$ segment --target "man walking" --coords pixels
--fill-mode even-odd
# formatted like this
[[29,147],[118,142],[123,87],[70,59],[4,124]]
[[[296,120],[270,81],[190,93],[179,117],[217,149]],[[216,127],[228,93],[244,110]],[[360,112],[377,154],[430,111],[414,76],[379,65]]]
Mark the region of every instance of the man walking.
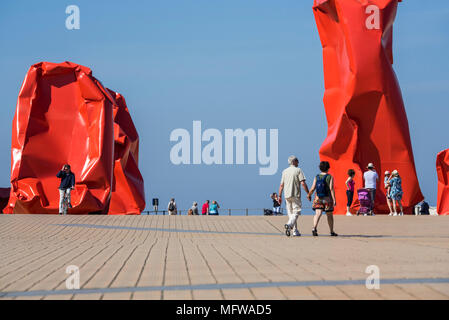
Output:
[[363,175],[365,183],[365,188],[369,191],[371,198],[371,215],[374,215],[375,201],[377,183],[379,178],[377,173],[375,170],[373,163],[369,163],[367,167],[368,170]]
[[71,199],[71,190],[73,190],[75,185],[75,177],[73,173],[71,172],[71,168],[69,164],[65,164],[56,176],[61,179],[59,190],[60,197],[59,204],[59,213],[60,215],[64,213],[64,210],[63,206],[64,202],[64,197],[68,198],[67,199],[68,204],[68,208],[72,208]]
[[297,157],[292,155],[288,159],[289,167],[282,172],[282,176],[278,194],[279,194],[279,203],[282,203],[282,193],[284,190],[284,195],[286,202],[286,206],[289,220],[285,226],[287,236],[290,236],[292,229],[293,231],[293,236],[300,236],[297,226],[297,219],[301,212],[301,184],[306,193],[310,193],[308,187],[305,181],[306,179],[302,171],[298,166],[298,161]]

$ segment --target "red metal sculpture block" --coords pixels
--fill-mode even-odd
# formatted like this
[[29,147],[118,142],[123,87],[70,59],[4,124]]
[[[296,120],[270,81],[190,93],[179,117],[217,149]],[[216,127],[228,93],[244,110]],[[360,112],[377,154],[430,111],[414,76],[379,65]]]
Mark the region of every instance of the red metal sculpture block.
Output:
[[110,94],[115,99],[114,112],[114,174],[111,201],[108,214],[140,214],[145,207],[144,182],[138,167],[139,139],[138,134],[130,115],[124,97],[118,93],[108,89]]
[[436,163],[438,182],[437,212],[441,215],[449,215],[449,149],[440,152],[437,156]]
[[388,213],[383,185],[383,171],[397,169],[401,175],[404,194],[403,203],[405,210],[410,213],[413,206],[423,199],[416,174],[407,118],[399,85],[392,67],[392,28],[399,0],[315,0],[313,9],[323,49],[324,76],[325,90],[323,99],[328,123],[327,136],[320,149],[320,159],[331,163],[331,173],[335,176],[337,204],[336,214],[342,214],[346,212],[345,182],[347,169],[353,168],[356,172],[356,188],[362,187],[362,175],[368,163],[372,162],[376,167],[380,180],[376,197],[376,213]]
[[[113,181],[115,156],[114,149],[114,126],[121,127],[122,125],[114,124],[114,116],[120,108],[114,96],[93,76],[89,68],[69,62],[57,64],[42,62],[32,66],[27,73],[19,94],[13,124],[12,139],[11,191],[8,206],[4,209],[4,213],[36,213],[53,214],[58,213],[59,199],[57,173],[65,163],[69,163],[76,178],[76,186],[72,194],[72,205],[71,214],[106,213],[110,211],[112,189],[121,190],[121,184],[126,184],[127,180],[121,177]],[[129,165],[122,171],[126,177],[128,166],[132,168],[130,177],[136,176],[136,168]],[[130,148],[132,153],[137,154],[137,144]],[[120,122],[129,127],[129,120]],[[117,153],[126,158],[127,152]],[[138,213],[132,204],[132,213]],[[142,208],[143,199],[139,203],[138,208]],[[136,141],[136,132],[131,141]],[[131,213],[126,210],[120,213]],[[113,213],[119,213],[114,208]],[[137,197],[144,195],[140,192]],[[135,202],[135,196],[131,200]]]

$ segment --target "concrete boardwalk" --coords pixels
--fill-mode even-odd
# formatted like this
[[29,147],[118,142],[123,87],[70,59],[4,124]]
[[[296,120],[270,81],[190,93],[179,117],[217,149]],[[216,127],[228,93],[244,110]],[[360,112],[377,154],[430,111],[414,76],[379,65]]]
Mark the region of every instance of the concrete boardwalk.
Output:
[[[311,237],[312,216],[299,217],[301,236],[288,238],[282,233],[286,217],[206,216],[88,216],[0,215],[0,299],[258,299],[449,299],[449,217],[415,216],[335,217],[339,238],[329,237],[326,216],[322,219],[319,229],[320,237]],[[369,275],[364,271],[368,265],[377,265],[380,271],[380,290],[368,290],[364,281]],[[77,265],[80,271],[80,290],[66,288],[68,265]]]

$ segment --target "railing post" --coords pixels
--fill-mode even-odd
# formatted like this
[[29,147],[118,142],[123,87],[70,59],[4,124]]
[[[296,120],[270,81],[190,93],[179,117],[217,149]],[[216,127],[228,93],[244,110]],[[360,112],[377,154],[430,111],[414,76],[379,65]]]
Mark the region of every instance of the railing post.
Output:
[[248,216],[248,208],[246,208],[246,216]]
[[163,210],[163,215],[165,215],[165,210]]
[[231,209],[228,209],[228,215],[231,216]]

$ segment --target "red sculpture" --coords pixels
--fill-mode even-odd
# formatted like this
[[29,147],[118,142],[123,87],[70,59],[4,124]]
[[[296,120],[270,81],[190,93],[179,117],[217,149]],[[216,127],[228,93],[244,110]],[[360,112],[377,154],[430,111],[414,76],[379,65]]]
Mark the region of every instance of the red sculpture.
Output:
[[[122,190],[121,184],[126,184],[127,180],[121,177],[113,180],[114,166],[114,140],[114,116],[120,108],[115,99],[92,74],[89,68],[69,62],[57,64],[45,62],[32,65],[26,76],[19,94],[13,124],[12,139],[11,193],[8,206],[4,209],[4,213],[58,213],[59,199],[58,187],[60,182],[56,175],[64,163],[70,163],[76,179],[76,186],[72,194],[72,208],[69,214],[108,213],[110,206],[115,207],[111,202],[111,189]],[[120,213],[139,213],[132,204],[132,212],[124,211]],[[126,157],[126,152],[122,152],[119,156]],[[121,171],[126,173],[127,167]],[[113,213],[119,213],[116,208]],[[143,200],[139,202],[140,207]]]
[[437,210],[438,214],[443,215],[449,215],[449,149],[440,152],[437,156],[436,163],[438,182],[438,191]]
[[138,167],[139,137],[128,110],[124,97],[118,93],[108,89],[111,96],[115,99],[114,112],[114,174],[111,201],[108,214],[140,214],[145,207],[144,182]]
[[356,188],[363,187],[362,175],[368,163],[374,163],[380,179],[376,195],[376,213],[388,213],[383,184],[383,171],[397,169],[402,178],[404,212],[411,213],[413,206],[423,199],[416,174],[407,118],[399,85],[392,67],[392,27],[399,0],[372,0],[368,1],[346,0],[315,0],[313,10],[321,40],[323,51],[325,94],[323,99],[328,123],[328,135],[320,148],[320,158],[331,163],[331,172],[334,176],[337,201],[336,214],[342,214],[346,212],[345,180],[347,171],[352,168],[356,171]]

